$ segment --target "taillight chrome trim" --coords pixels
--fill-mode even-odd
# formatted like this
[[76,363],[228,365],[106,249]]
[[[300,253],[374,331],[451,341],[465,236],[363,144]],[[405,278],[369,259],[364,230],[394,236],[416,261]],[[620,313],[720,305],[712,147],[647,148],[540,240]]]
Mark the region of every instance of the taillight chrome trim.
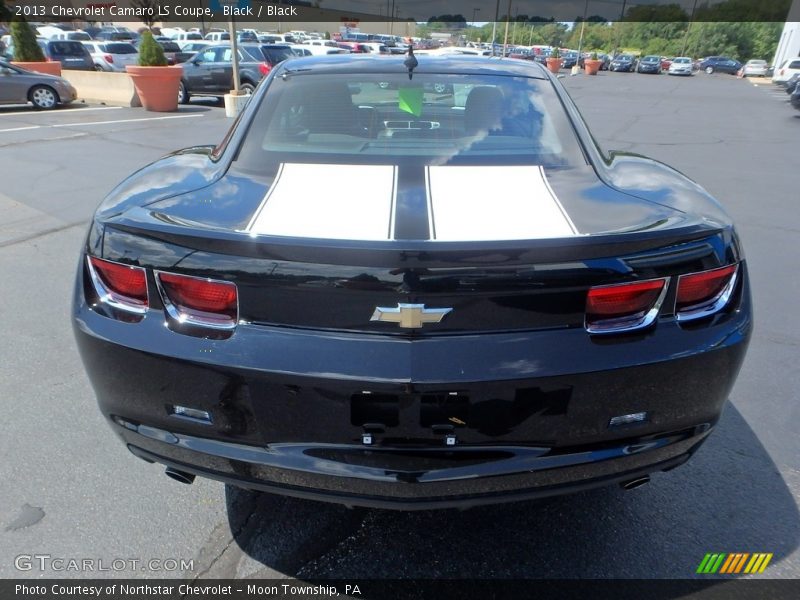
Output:
[[631,284],[659,281],[663,282],[661,290],[655,302],[649,311],[639,318],[623,317],[606,319],[592,323],[588,322],[588,312],[584,316],[584,327],[588,333],[595,335],[613,334],[636,331],[647,328],[654,323],[659,313],[667,294],[671,278],[665,277],[646,280],[639,280],[604,286],[597,286],[606,288],[613,287],[620,287]]
[[[139,267],[86,254],[89,276],[99,301],[115,309],[129,313],[139,315],[144,315],[148,312],[149,306],[149,287],[147,279],[146,271],[143,267]],[[145,272],[145,293],[147,297],[147,303],[143,306],[124,303],[116,298],[125,296],[112,291],[103,282],[102,278],[97,272],[92,262],[92,258],[117,265],[135,269],[139,269]]]
[[740,263],[736,263],[734,271],[727,285],[714,298],[679,310],[677,307],[677,291],[680,287],[680,280],[684,277],[695,275],[703,272],[688,273],[678,277],[678,287],[676,290],[676,303],[675,312],[676,320],[680,323],[691,321],[713,315],[723,309],[729,302],[738,281],[739,267]]
[[[157,288],[168,317],[179,324],[223,331],[231,331],[235,329],[239,322],[239,314],[240,316],[238,286],[234,283],[229,281],[189,275],[158,270],[154,270],[154,274]],[[236,316],[231,323],[223,323],[204,318],[199,315],[186,312],[181,310],[173,303],[163,285],[160,278],[161,274],[184,277],[197,280],[234,285],[236,289]]]

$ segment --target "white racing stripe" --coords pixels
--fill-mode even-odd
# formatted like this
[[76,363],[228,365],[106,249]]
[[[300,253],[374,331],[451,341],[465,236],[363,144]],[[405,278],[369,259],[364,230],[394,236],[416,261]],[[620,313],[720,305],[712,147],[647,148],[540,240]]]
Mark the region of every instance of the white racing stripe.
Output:
[[439,241],[494,241],[570,237],[579,233],[551,189],[540,166],[432,166],[425,169],[428,188],[431,239]]
[[391,238],[391,225],[393,217],[396,174],[396,167],[388,165],[287,164],[282,165],[276,178],[248,226],[246,231],[251,234],[349,240],[387,240]]

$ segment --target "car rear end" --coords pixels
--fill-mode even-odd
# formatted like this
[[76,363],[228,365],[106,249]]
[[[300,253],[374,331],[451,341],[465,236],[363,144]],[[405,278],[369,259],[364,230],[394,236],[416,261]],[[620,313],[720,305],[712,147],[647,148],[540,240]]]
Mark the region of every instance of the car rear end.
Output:
[[47,56],[52,60],[61,62],[62,68],[68,70],[94,70],[95,66],[94,61],[90,53],[84,45],[78,41],[60,40],[46,41],[47,52]]
[[[561,106],[568,101],[538,67],[534,77],[415,74],[423,108],[406,90],[406,72],[304,74],[302,67],[276,78],[254,98],[229,143],[213,154],[197,148],[174,156],[119,188],[98,210],[77,271],[74,311],[76,338],[103,413],[132,453],[190,479],[196,474],[251,488],[350,504],[408,509],[457,506],[552,495],[616,482],[634,485],[652,472],[673,469],[694,453],[716,424],[743,358],[752,325],[747,270],[736,236],[724,218],[689,218],[683,211],[632,197],[599,180]],[[485,88],[501,88],[510,104],[492,107]],[[438,84],[451,87],[451,95],[427,93]],[[136,196],[159,192],[140,207]],[[453,149],[459,147],[457,164],[446,164]],[[683,188],[682,200],[698,192]]]
[[139,56],[138,51],[134,45],[127,42],[109,42],[97,45],[98,52],[94,57],[101,62],[103,70],[118,72],[125,72],[128,65],[137,65]]

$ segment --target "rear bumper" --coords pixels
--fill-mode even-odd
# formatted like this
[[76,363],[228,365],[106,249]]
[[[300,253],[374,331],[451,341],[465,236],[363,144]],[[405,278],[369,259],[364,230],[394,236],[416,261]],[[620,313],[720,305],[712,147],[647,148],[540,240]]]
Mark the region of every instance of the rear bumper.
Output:
[[[102,316],[87,305],[78,286],[74,311],[75,338],[102,411],[131,452],[145,459],[248,488],[356,505],[413,508],[464,506],[553,495],[604,485],[677,466],[695,451],[718,420],[745,355],[752,324],[746,269],[729,308],[708,321],[683,326],[666,317],[653,330],[616,338],[592,338],[582,328],[475,335],[447,335],[411,339],[374,335],[299,330],[241,324],[229,340],[211,340],[177,334],[164,327],[163,316],[153,310],[139,323],[126,323]],[[175,405],[208,412],[210,423],[191,421],[173,414]],[[644,412],[644,419],[617,426],[612,418]],[[363,434],[372,434],[372,445],[364,445]]]
[[[306,445],[301,444],[265,447],[243,446],[147,428],[136,431],[115,424],[111,426],[122,438],[131,452],[144,460],[244,488],[301,498],[359,506],[404,510],[459,508],[556,496],[629,481],[660,471],[666,471],[685,463],[705,439],[712,429],[703,426],[637,443],[537,457],[538,449],[517,447],[441,449],[436,452],[449,455],[452,462],[469,462],[471,453],[477,461],[478,454],[503,453],[508,458],[469,466],[458,466],[427,472],[389,469],[359,465],[359,456],[365,464],[376,453],[360,446]],[[325,459],[338,455],[348,461]],[[416,452],[414,458],[418,460],[423,453]],[[402,454],[387,450],[397,458]]]

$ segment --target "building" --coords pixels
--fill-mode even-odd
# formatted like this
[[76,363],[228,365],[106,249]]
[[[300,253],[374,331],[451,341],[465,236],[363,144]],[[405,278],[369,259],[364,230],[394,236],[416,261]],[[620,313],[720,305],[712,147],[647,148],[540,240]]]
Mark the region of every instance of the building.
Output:
[[784,28],[779,41],[775,56],[772,63],[775,67],[780,66],[785,60],[800,56],[800,0],[793,0]]

